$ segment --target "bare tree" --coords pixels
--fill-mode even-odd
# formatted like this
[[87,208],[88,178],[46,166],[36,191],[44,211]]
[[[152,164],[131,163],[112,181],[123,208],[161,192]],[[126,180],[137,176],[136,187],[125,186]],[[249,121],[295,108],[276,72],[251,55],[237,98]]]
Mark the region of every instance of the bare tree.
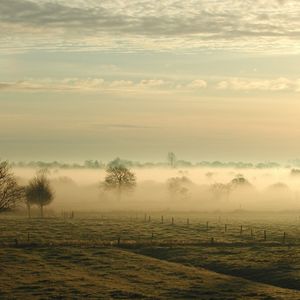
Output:
[[168,179],[167,182],[167,187],[169,191],[171,198],[175,198],[186,199],[188,198],[189,190],[189,189],[192,184],[191,180],[185,176],[181,176],[183,177],[173,177]]
[[216,200],[218,200],[224,197],[225,197],[226,200],[228,200],[230,192],[231,192],[229,184],[215,183],[210,186],[210,191],[213,195],[213,198]]
[[169,152],[167,157],[169,165],[174,168],[176,165],[176,156],[173,152]]
[[135,187],[136,183],[136,178],[134,173],[129,170],[129,169],[122,165],[117,165],[115,166],[109,166],[106,171],[107,174],[105,178],[104,185],[104,189],[107,190],[112,190],[116,192],[118,200],[120,200],[123,192],[132,190]]
[[14,175],[11,171],[9,165],[7,161],[4,161],[0,162],[0,212],[7,211],[11,210],[16,208],[18,203],[22,200],[24,193],[24,189],[18,185],[16,179]]
[[29,210],[30,212],[30,206],[33,205],[37,205],[40,207],[41,217],[43,217],[43,207],[51,203],[54,197],[54,193],[50,185],[50,183],[48,179],[44,173],[40,173],[30,181],[28,186],[26,188],[26,199]]

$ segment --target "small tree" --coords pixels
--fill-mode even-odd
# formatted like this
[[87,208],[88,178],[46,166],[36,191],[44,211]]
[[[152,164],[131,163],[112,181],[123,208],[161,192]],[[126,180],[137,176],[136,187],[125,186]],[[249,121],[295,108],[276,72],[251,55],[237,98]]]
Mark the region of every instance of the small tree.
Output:
[[50,185],[50,183],[45,174],[39,174],[29,182],[29,184],[26,189],[26,196],[27,206],[29,210],[29,216],[30,214],[30,206],[35,204],[39,206],[40,207],[41,217],[43,217],[43,207],[51,203],[54,197],[54,193]]
[[135,187],[136,183],[136,178],[134,173],[129,170],[129,169],[122,165],[116,165],[114,166],[112,165],[107,168],[106,172],[107,174],[105,178],[104,185],[104,189],[108,190],[112,190],[116,192],[118,200],[120,200],[123,192],[132,190]]
[[232,190],[244,188],[253,188],[253,187],[249,181],[241,174],[237,174],[234,179],[233,178],[229,184],[230,189]]
[[191,180],[185,176],[181,176],[183,177],[173,177],[168,179],[167,182],[167,187],[172,198],[179,198],[184,199],[188,198],[189,188],[192,184]]
[[224,197],[228,200],[230,192],[230,186],[229,184],[215,183],[210,186],[210,191],[212,194],[214,199],[217,200],[218,200]]
[[0,162],[0,212],[12,210],[12,209],[16,208],[17,204],[22,200],[24,193],[24,189],[18,185],[16,179],[14,175],[11,171],[9,165],[7,161],[4,161]]

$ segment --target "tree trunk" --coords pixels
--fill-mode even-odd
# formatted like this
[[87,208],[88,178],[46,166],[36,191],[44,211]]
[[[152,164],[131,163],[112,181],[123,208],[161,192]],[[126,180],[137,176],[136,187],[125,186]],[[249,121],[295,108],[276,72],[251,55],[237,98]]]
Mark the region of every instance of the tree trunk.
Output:
[[43,218],[44,217],[43,210],[43,205],[41,205],[40,208],[41,217]]
[[31,208],[29,203],[27,203],[28,217],[29,218],[31,218]]
[[117,189],[117,201],[120,202],[121,200],[121,195],[122,193],[121,186],[118,186]]

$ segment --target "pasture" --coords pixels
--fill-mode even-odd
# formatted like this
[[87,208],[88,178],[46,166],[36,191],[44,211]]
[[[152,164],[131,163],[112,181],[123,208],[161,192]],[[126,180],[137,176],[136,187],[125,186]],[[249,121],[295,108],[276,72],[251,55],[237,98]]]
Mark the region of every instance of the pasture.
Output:
[[230,213],[164,212],[99,212],[87,213],[74,211],[73,218],[71,212],[48,213],[46,218],[28,218],[24,215],[3,214],[0,218],[0,274],[1,279],[0,298],[47,299],[51,298],[70,299],[82,298],[95,299],[168,299],[172,298],[185,299],[300,299],[300,221],[298,213],[254,213],[239,211]]

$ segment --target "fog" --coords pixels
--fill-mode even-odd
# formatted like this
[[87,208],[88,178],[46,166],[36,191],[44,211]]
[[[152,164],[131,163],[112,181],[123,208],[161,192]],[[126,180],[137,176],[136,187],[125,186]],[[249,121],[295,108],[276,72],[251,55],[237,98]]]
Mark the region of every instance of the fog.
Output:
[[[131,169],[136,174],[137,183],[136,188],[130,192],[123,193],[121,199],[118,200],[113,192],[109,193],[100,188],[106,174],[104,169],[49,169],[48,175],[55,193],[55,198],[53,202],[47,209],[55,211],[68,210],[87,211],[129,210],[142,211],[156,211],[160,210],[183,211],[224,211],[243,210],[266,211],[300,210],[300,176],[291,176],[291,170],[287,168],[269,169],[241,169],[219,168],[190,168],[186,169],[158,168]],[[250,186],[239,186],[228,193],[218,190],[214,191],[212,187],[217,183],[228,185],[236,176],[241,176],[249,182]],[[32,168],[14,168],[14,172],[18,178],[20,184],[24,185],[35,175],[37,170]],[[167,183],[170,178],[182,179],[187,178],[188,182],[182,183],[182,189],[178,192],[171,191]]]

